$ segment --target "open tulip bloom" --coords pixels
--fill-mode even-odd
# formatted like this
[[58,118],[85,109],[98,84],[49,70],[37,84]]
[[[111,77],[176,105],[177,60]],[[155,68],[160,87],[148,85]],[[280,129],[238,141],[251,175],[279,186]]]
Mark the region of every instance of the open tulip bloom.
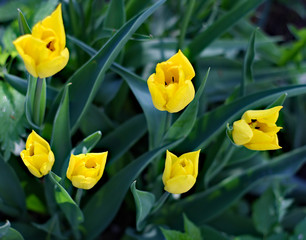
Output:
[[106,162],[108,152],[104,152],[102,153],[91,153],[75,155],[71,155],[69,164],[66,175],[68,179],[70,179],[75,187],[88,190],[90,189],[99,181],[103,174]]
[[27,71],[33,76],[42,78],[49,77],[55,74],[63,69],[66,65],[68,61],[69,57],[69,50],[65,47],[66,41],[65,32],[62,17],[61,4],[59,4],[55,11],[49,16],[48,16],[43,20],[35,25],[32,30],[32,34],[26,34],[18,38],[13,42],[18,52],[22,58],[25,64]]
[[198,165],[200,150],[197,151],[186,153],[178,157],[171,152],[167,151],[166,156],[165,168],[164,170],[162,179],[165,187],[164,189],[169,193],[178,194],[184,193],[190,190],[193,186],[195,184],[198,173]]
[[50,148],[50,146],[46,140],[45,140],[41,137],[33,130],[31,134],[28,137],[26,143],[26,149],[21,152],[20,155],[24,163],[31,173],[35,176],[39,178],[43,176],[48,174],[51,170],[55,160],[54,155]]
[[173,113],[180,111],[186,107],[193,99],[195,95],[195,90],[191,80],[195,76],[195,72],[191,64],[181,51],[179,49],[178,53],[173,56],[168,60],[164,62],[157,64],[156,69],[156,73],[154,73],[148,78],[147,82],[154,106],[159,110],[163,111],[167,111]]
[[232,135],[234,142],[238,145],[242,145],[249,149],[254,150],[273,150],[281,148],[278,143],[277,133],[282,127],[275,126],[279,115],[279,112],[282,108],[282,106],[278,106],[270,109],[262,110],[252,110],[246,111],[243,115],[241,119],[233,123],[233,128]]

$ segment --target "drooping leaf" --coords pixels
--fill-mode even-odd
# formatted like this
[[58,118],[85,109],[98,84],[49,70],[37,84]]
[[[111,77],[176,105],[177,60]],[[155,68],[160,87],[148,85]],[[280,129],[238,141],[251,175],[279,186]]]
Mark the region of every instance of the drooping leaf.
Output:
[[144,222],[146,218],[149,214],[155,202],[155,198],[154,194],[145,191],[141,191],[137,189],[136,188],[136,181],[134,181],[131,186],[130,188],[134,197],[136,208],[136,227],[138,231],[141,231],[145,225],[144,226],[145,222]]
[[53,236],[57,238],[55,239],[66,239],[63,235],[60,228],[60,221],[57,214],[55,215],[49,219],[46,223],[42,224],[32,223],[35,227],[47,233],[47,236]]
[[125,21],[125,17],[124,0],[111,0],[109,4],[108,8],[104,22],[104,27],[107,28],[114,29],[118,29],[123,25]]
[[183,215],[184,219],[184,227],[185,233],[186,233],[194,240],[201,240],[203,239],[201,233],[200,229],[192,222],[188,219],[186,215]]
[[193,238],[186,233],[184,233],[174,230],[170,230],[162,228],[161,229],[161,230],[166,240],[193,240]]

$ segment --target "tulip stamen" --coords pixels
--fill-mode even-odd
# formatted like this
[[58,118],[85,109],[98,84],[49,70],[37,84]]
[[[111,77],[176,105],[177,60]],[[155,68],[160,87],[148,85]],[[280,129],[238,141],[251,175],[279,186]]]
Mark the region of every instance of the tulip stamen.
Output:
[[29,148],[29,156],[34,156],[34,147],[32,143]]
[[50,41],[46,46],[49,50],[54,51],[55,51],[54,45],[53,41]]

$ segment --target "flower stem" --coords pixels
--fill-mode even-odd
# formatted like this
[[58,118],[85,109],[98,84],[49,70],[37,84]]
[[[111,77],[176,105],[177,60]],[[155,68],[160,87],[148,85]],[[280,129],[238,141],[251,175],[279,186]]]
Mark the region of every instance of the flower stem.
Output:
[[75,196],[75,201],[78,206],[80,206],[81,200],[83,193],[83,189],[78,189]]
[[170,195],[170,193],[166,191],[167,192],[164,192],[162,196],[160,198],[156,203],[151,212],[151,214],[153,214],[157,212],[163,205]]

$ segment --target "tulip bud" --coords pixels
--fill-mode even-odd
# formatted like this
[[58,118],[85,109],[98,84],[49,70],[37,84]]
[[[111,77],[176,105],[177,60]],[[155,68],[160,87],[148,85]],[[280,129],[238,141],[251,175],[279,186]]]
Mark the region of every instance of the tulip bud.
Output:
[[75,155],[71,155],[69,164],[66,175],[68,179],[70,179],[75,187],[88,190],[92,188],[101,178],[104,171],[107,156],[108,152],[104,152],[102,153],[91,153]]
[[43,176],[48,174],[51,170],[54,163],[54,155],[50,148],[50,146],[46,140],[45,140],[41,137],[33,130],[31,134],[28,137],[26,143],[26,149],[21,152],[20,155],[24,163],[31,173],[35,176],[39,178]]
[[200,151],[199,149],[198,151],[186,153],[178,157],[171,152],[167,151],[166,157],[165,168],[163,173],[163,177],[162,177],[165,188],[166,191],[175,194],[179,194],[184,193],[190,190],[196,182],[196,178],[198,174],[198,163]]

